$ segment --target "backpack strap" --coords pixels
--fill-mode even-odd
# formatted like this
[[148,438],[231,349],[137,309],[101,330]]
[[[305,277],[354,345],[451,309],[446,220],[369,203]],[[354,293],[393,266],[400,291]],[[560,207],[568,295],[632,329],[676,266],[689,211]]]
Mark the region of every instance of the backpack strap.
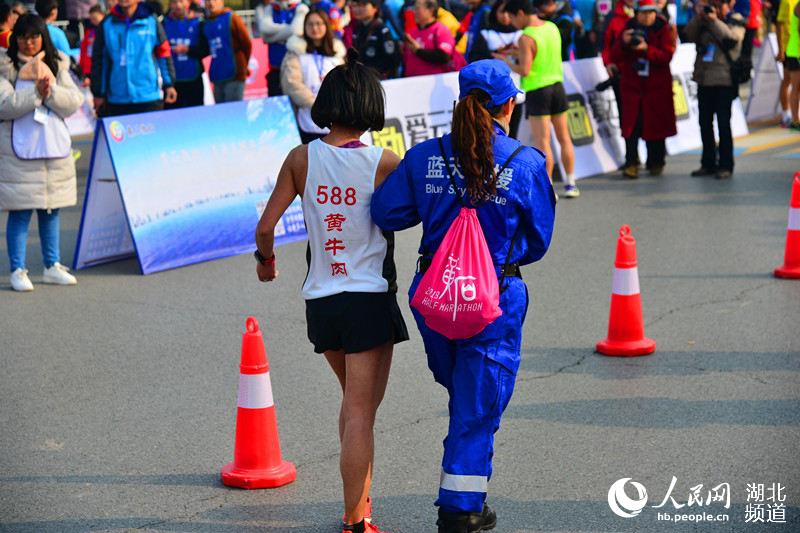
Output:
[[451,171],[445,151],[444,145],[442,136],[436,140],[438,140],[439,148],[448,177],[461,204],[464,205],[463,196],[459,189]]
[[[464,206],[463,197],[452,174],[445,151],[442,137],[438,137],[438,143],[448,177],[460,201]],[[503,284],[510,266],[510,260],[519,234],[519,230],[512,237],[505,262],[501,269],[501,276],[498,283],[501,293],[505,290]],[[508,167],[512,161],[523,149],[524,145],[520,143],[518,147],[512,153],[497,173],[497,176],[501,175]]]

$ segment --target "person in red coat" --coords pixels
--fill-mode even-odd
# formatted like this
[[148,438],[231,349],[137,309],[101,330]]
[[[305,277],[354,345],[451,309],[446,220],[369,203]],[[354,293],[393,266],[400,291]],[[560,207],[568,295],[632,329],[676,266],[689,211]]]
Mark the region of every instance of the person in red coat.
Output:
[[648,154],[646,165],[651,175],[657,176],[663,172],[666,153],[665,139],[677,133],[670,64],[676,45],[672,30],[667,20],[659,14],[654,0],[638,0],[635,17],[627,22],[621,35],[611,50],[611,61],[619,67],[622,103],[621,127],[623,136],[626,140],[626,160],[623,172],[626,177],[637,179],[639,169],[638,144],[640,136],[646,141]]
[[622,113],[622,97],[619,84],[619,69],[617,65],[612,62],[611,53],[614,46],[621,36],[626,24],[633,18],[634,14],[633,6],[634,0],[617,0],[613,12],[608,21],[603,38],[603,47],[601,52],[601,56],[607,72],[611,81],[611,86],[615,96],[616,105],[618,113],[618,118]]
[[618,72],[618,68],[613,61],[611,55],[614,46],[621,36],[626,24],[634,17],[634,10],[633,8],[634,0],[620,0],[616,2],[613,14],[609,21],[605,31],[603,39],[602,60],[608,72],[609,76],[613,77]]

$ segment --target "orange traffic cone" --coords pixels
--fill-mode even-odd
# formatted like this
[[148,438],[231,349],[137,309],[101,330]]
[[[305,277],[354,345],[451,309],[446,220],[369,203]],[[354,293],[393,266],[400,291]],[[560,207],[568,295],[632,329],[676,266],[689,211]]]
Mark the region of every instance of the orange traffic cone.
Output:
[[618,240],[614,272],[613,273],[608,337],[596,344],[596,351],[604,355],[617,356],[635,356],[651,354],[655,351],[656,342],[644,336],[644,327],[640,295],[635,240],[628,225],[623,225],[620,229],[620,236]]
[[296,479],[296,470],[295,465],[282,459],[267,358],[261,333],[257,320],[253,317],[248,317],[246,323],[247,330],[243,335],[238,396],[238,406],[235,441],[234,461],[222,467],[221,476],[223,484],[246,489],[271,488],[277,487],[290,483]]
[[774,276],[781,278],[800,279],[800,171],[794,175],[789,211],[784,263],[781,267],[774,270]]

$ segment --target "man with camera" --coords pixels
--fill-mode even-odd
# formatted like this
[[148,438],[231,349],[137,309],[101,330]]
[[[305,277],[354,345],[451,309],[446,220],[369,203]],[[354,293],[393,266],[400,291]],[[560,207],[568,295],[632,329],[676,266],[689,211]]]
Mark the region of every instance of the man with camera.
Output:
[[[697,50],[693,78],[698,85],[699,122],[703,147],[700,168],[690,174],[695,177],[714,176],[718,179],[730,179],[734,166],[731,126],[731,108],[733,100],[738,96],[738,81],[735,77],[735,64],[740,55],[745,32],[745,19],[732,10],[730,0],[713,0],[709,3],[704,0],[695,5],[695,15],[688,23],[685,30],[688,40],[696,44]],[[714,115],[716,115],[719,133],[719,147],[717,151],[713,125]]]
[[622,102],[621,124],[622,134],[626,141],[626,157],[623,176],[633,179],[638,177],[639,167],[638,146],[640,137],[647,143],[647,159],[646,166],[652,176],[661,175],[665,164],[666,150],[665,139],[677,133],[675,116],[670,63],[676,47],[673,32],[667,20],[660,14],[654,0],[639,0],[635,6],[635,17],[627,22],[620,38],[615,42],[611,52],[611,62],[619,67]]

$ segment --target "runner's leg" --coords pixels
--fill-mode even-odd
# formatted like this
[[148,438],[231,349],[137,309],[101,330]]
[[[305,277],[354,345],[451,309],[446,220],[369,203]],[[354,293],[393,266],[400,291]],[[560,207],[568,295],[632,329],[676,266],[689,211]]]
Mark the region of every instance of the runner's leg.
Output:
[[340,465],[344,488],[345,512],[348,523],[357,523],[363,520],[365,507],[370,488],[374,445],[373,427],[377,410],[383,398],[388,380],[393,348],[392,342],[364,352],[344,356],[345,369],[344,397],[340,419],[342,424],[341,439],[342,447]]
[[550,139],[550,129],[551,117],[548,115],[532,116],[530,118],[531,131],[533,138],[533,142],[535,147],[540,149],[546,155],[546,167],[548,175],[552,182],[552,177],[554,165],[554,161]]
[[800,106],[800,70],[789,71],[790,84],[789,103],[792,120],[792,123],[796,123],[800,122],[800,109],[797,108]]
[[555,131],[556,137],[560,147],[561,155],[561,159],[566,176],[565,178],[572,177],[572,183],[569,179],[565,179],[569,185],[574,185],[574,167],[575,157],[573,144],[569,132],[566,113],[562,113],[552,116],[552,121]]

